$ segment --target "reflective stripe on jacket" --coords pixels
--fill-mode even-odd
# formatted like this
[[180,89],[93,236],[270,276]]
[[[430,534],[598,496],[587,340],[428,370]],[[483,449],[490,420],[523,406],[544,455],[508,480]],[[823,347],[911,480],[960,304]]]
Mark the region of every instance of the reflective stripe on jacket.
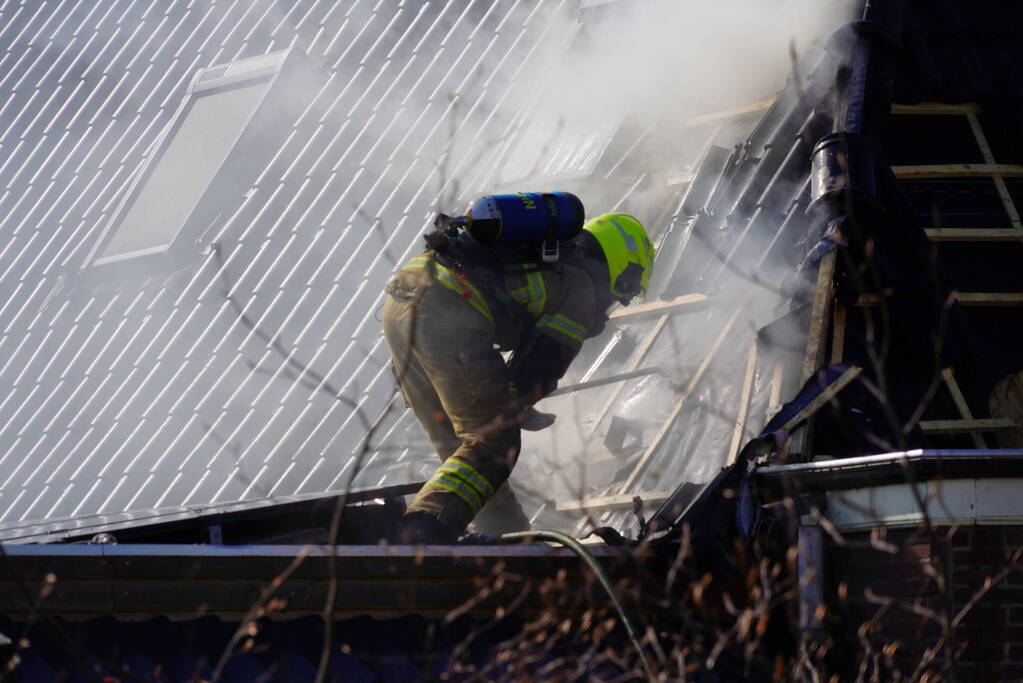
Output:
[[433,279],[460,296],[493,324],[494,318],[485,298],[475,284],[453,270],[444,266],[438,262],[429,254],[422,254],[413,258],[409,263],[402,267],[401,271],[420,270],[431,272]]
[[[552,268],[536,268],[519,264],[504,273],[504,290],[533,317],[534,334],[543,334],[576,351],[591,333],[596,315],[596,301],[590,276],[580,268],[562,263]],[[467,276],[441,264],[433,256],[433,252],[428,251],[415,257],[400,270],[399,277],[404,273],[429,273],[433,280],[460,297],[495,326],[495,341],[503,350],[515,349],[522,341],[516,331],[520,329],[519,321],[506,307],[494,304]]]

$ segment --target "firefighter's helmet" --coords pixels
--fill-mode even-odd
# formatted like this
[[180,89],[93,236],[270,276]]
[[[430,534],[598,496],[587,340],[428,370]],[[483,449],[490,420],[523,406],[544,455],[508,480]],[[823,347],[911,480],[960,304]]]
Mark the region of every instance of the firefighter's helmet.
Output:
[[642,224],[633,216],[623,213],[607,213],[594,218],[586,222],[582,229],[594,236],[602,249],[608,267],[610,288],[613,296],[623,303],[628,303],[632,297],[645,293],[649,285],[650,273],[654,258],[654,248]]

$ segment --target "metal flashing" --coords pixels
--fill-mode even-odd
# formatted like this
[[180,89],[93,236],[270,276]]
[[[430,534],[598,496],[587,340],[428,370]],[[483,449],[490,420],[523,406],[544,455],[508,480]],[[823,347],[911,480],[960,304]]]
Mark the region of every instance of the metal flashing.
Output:
[[878,527],[895,528],[906,527],[918,528],[927,523],[938,526],[977,525],[1017,525],[1023,523],[1023,501],[1019,494],[1023,478],[1007,476],[1003,478],[971,478],[932,480],[915,484],[889,484],[837,491],[831,490],[826,493],[826,515],[828,520],[839,531],[854,531],[872,529]]
[[969,478],[982,474],[989,477],[1015,477],[1023,475],[1023,449],[963,449],[933,450],[914,450],[783,465],[762,466],[755,470],[755,476],[766,485],[781,490],[787,482],[796,483],[802,491],[847,489],[905,481],[909,478],[918,481]]

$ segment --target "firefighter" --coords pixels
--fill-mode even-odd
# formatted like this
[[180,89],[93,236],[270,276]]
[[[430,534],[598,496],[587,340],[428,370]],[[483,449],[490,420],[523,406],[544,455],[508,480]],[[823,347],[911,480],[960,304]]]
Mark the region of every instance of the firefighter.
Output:
[[[611,212],[588,221],[557,264],[519,263],[502,267],[500,292],[493,292],[494,283],[467,278],[465,265],[430,249],[413,258],[388,282],[382,318],[384,334],[392,355],[392,368],[406,399],[443,463],[407,508],[399,534],[399,543],[453,543],[475,517],[477,531],[492,533],[529,528],[529,522],[506,482],[520,452],[520,430],[544,415],[533,410],[532,405],[555,389],[585,339],[602,332],[610,305],[617,301],[624,304],[647,290],[654,249],[642,224],[629,214]],[[500,351],[513,351],[507,364]]]

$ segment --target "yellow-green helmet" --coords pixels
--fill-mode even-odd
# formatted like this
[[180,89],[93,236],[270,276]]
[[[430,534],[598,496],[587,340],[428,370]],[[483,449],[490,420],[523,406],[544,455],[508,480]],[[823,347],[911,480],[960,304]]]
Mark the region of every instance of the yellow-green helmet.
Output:
[[611,293],[623,303],[627,303],[633,296],[646,292],[649,285],[650,273],[654,258],[654,248],[642,224],[633,216],[623,213],[609,213],[592,218],[582,227],[596,238],[604,254],[608,267]]

